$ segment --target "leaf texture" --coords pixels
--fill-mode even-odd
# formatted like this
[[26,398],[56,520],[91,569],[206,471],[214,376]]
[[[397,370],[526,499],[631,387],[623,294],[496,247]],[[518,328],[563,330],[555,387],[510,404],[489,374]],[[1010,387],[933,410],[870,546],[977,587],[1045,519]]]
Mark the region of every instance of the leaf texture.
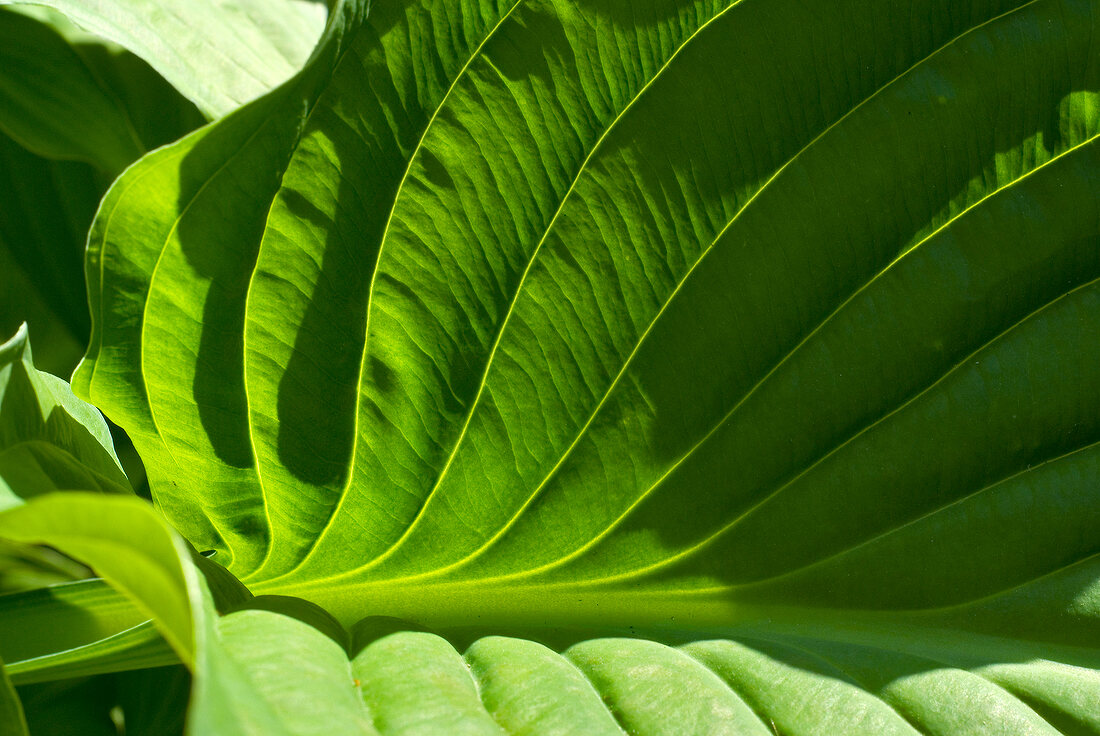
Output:
[[[698,697],[683,704],[762,733],[1096,732],[1084,703],[1091,677],[1095,647],[1100,460],[1100,214],[1097,5],[1089,0],[915,1],[906,13],[869,0],[606,3],[439,1],[337,6],[317,55],[288,85],[132,167],[109,191],[90,238],[88,272],[95,329],[73,387],[129,431],[147,463],[159,508],[199,548],[216,548],[253,590],[313,600],[348,626],[369,615],[397,616],[435,627],[588,627],[600,637],[632,627],[683,632],[693,643],[671,649],[640,643],[577,644],[569,656],[610,706],[592,727],[661,733],[675,698],[630,686],[650,666]],[[829,615],[871,621],[896,635],[914,621],[943,632],[943,651],[876,641],[872,631],[824,634]],[[490,731],[481,691],[462,680],[440,692],[442,714]],[[1010,646],[970,657],[965,633],[1049,646],[1052,671]],[[774,645],[729,632],[791,613],[794,621]],[[373,729],[402,733],[417,714],[371,715]],[[398,681],[404,649],[382,687]]]
[[[1022,612],[1014,596],[1049,606],[1032,613],[1065,634],[1073,629],[1057,620],[1058,590],[1084,576],[1091,584],[1078,587],[1077,612],[1094,616],[1100,597],[1095,564],[1051,576],[1012,593],[952,610],[907,616],[773,611],[769,617],[724,627],[721,635],[678,628],[630,631],[630,638],[543,629],[559,640],[550,647],[529,639],[454,630],[446,637],[410,629],[403,621],[360,621],[350,637],[339,628],[311,625],[303,607],[280,601],[245,600],[237,610],[218,616],[211,595],[180,540],[143,501],[82,494],[53,494],[0,515],[0,534],[55,545],[101,571],[140,610],[148,612],[194,673],[188,733],[279,734],[469,734],[680,733],[757,733],[1040,734],[1096,732],[1100,657],[1095,648],[960,631],[959,621],[996,623],[998,609]],[[41,629],[69,614],[52,597],[97,615],[108,628],[134,614],[90,581],[47,592],[0,598],[1,603]],[[21,646],[66,645],[31,633]],[[87,631],[69,632],[73,640],[87,636]],[[26,656],[8,648],[7,656]]]

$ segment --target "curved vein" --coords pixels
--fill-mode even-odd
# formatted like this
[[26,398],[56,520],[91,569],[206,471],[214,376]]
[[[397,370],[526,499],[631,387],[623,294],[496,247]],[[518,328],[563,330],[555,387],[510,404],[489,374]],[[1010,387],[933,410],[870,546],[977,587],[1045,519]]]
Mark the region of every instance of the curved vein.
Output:
[[417,515],[408,526],[402,536],[385,551],[359,570],[364,570],[375,566],[394,553],[407,540],[424,516],[442,484],[465,439],[474,414],[479,406],[487,384],[487,378],[502,339],[527,280],[528,276],[557,220],[563,211],[583,173],[610,133],[644,94],[670,66],[680,54],[703,30],[740,4],[744,0],[735,0],[701,25],[678,47],[605,128],[578,169],[552,217],[528,260],[490,350],[475,396],[468,409],[458,437],[431,490],[426,497]]
[[[465,565],[478,557],[505,535],[531,506],[579,444],[622,378],[627,372],[652,330],[698,267],[740,217],[785,170],[848,118],[894,84],[965,36],[985,26],[1025,8],[1040,0],[1030,0],[1012,10],[989,19],[959,34],[876,90],[827,127],[777,169],[729,220],[686,272],[638,339],[634,348],[571,444],[516,513],[481,547],[458,561],[425,573],[398,578],[402,580],[436,576]],[[958,215],[900,255],[884,269],[875,275],[827,317],[740,399],[731,411],[677,462],[606,530],[572,556],[579,555],[612,531],[621,521],[681,463],[709,438],[783,364],[854,298],[903,257],[1000,189],[998,189]],[[544,566],[502,577],[525,576],[562,564],[573,556]],[[377,558],[355,572],[361,572],[374,566],[381,559]]]
[[[882,415],[830,450],[777,488],[767,494],[731,521],[689,548],[649,565],[624,573],[588,581],[586,583],[608,583],[637,577],[671,565],[701,551],[732,530],[747,518],[776,498],[784,491],[821,464],[868,432],[913,404],[981,353],[1031,319],[1075,293],[1096,285],[1100,282],[1098,278],[1078,286],[1048,302],[999,333],[976,350],[967,355],[932,383],[890,411]],[[667,476],[724,423],[724,419],[703,440],[688,451],[647,493],[651,493]]]
[[410,155],[403,174],[395,190],[393,201],[380,240],[367,297],[364,344],[356,384],[359,388],[353,418],[354,435],[348,470],[348,476],[336,505],[331,512],[328,520],[297,565],[285,574],[289,575],[304,566],[320,546],[322,541],[331,529],[347,498],[354,481],[356,464],[360,444],[359,418],[362,401],[361,389],[368,355],[371,316],[373,309],[375,286],[385,244],[398,201],[413,165],[435,121],[458,83],[466,74],[473,61],[480,56],[484,47],[511,16],[514,10],[522,4],[523,0],[517,0],[485,36],[456,75],[426,123],[419,139]]
[[995,491],[999,487],[1023,476],[1100,446],[1100,441],[1094,441],[1013,472],[982,487],[975,491],[949,501],[927,512],[862,541],[824,557],[790,570],[746,584],[740,587],[760,586],[783,580],[822,566],[865,548],[870,547],[884,540],[984,494]]

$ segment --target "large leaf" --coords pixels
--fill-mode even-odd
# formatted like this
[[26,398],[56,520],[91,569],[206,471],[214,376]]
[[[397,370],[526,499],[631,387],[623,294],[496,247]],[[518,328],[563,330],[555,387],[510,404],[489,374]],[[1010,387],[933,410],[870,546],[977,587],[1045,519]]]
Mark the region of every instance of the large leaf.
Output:
[[50,0],[2,0],[1,5],[29,2],[54,8],[88,31],[121,45],[146,61],[183,94],[211,117],[220,116],[282,83],[305,63],[323,29],[326,15],[323,0]]
[[[675,722],[794,733],[1096,732],[1100,445],[1100,186],[1098,8],[1089,0],[918,1],[904,13],[872,0],[740,2],[485,3],[441,1],[337,6],[322,50],[288,86],[133,166],[109,192],[93,230],[87,262],[95,331],[73,386],[134,435],[164,514],[199,548],[215,548],[256,591],[296,595],[320,604],[346,625],[381,614],[449,630],[525,631],[541,639],[580,627],[578,638],[638,633],[684,646],[596,638],[546,656],[563,732],[610,725],[590,686],[627,730],[659,732]],[[368,670],[386,694],[370,709],[381,731],[479,729],[516,703],[516,731],[530,721],[516,664],[472,663],[497,677],[474,688],[451,645],[405,633],[383,638]],[[411,674],[440,666],[438,722],[381,718],[375,708],[427,702]],[[284,662],[315,660],[328,678],[346,665],[315,646],[287,646]],[[265,623],[244,630],[237,660],[266,657]],[[292,733],[307,731],[299,712],[274,711]],[[522,650],[503,647],[500,661],[524,661]]]

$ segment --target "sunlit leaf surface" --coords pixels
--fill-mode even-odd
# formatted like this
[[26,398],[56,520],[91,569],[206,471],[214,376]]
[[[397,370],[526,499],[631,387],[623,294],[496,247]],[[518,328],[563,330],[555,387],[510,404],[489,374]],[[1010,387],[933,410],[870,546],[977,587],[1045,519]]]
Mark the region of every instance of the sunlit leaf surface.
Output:
[[[1100,577],[1100,141],[1100,12],[1092,0],[917,0],[905,9],[872,0],[603,3],[435,1],[337,5],[317,55],[291,83],[134,165],[110,190],[93,227],[87,265],[93,320],[92,345],[72,384],[135,437],[162,513],[197,549],[209,549],[255,592],[300,597],[328,611],[351,635],[339,642],[289,603],[202,616],[189,587],[191,625],[161,622],[197,675],[190,728],[246,733],[524,733],[1037,734],[1098,732]],[[379,630],[377,615],[413,622]]]

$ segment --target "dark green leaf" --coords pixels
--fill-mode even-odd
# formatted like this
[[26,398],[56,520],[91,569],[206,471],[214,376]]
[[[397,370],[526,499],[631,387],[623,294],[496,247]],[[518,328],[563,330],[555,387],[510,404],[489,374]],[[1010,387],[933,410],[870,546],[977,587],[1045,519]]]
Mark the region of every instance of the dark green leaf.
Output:
[[146,150],[121,101],[90,67],[63,35],[49,25],[9,8],[0,9],[0,129],[34,153],[52,159],[82,160],[113,176],[119,173]]
[[0,736],[28,736],[26,722],[21,703],[1,663],[0,664]]

